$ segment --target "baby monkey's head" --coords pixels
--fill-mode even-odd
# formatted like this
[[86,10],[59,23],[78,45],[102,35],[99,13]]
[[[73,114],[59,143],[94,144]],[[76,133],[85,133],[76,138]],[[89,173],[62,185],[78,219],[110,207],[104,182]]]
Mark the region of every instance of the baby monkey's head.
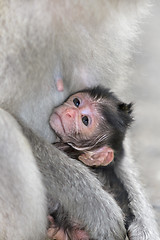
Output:
[[[114,153],[122,152],[123,148],[123,140],[127,129],[130,125],[133,119],[131,115],[132,109],[132,103],[128,104],[124,103],[117,98],[110,90],[105,88],[101,86],[97,86],[97,87],[85,89],[81,91],[77,92],[69,97],[64,103],[55,109],[51,116],[50,120],[50,124],[53,129],[60,138],[62,142],[66,143],[82,153],[81,157],[90,153],[97,152],[98,150],[98,154],[102,156],[107,149],[107,155],[108,157],[108,152],[111,153],[113,159]],[[114,160],[110,158],[109,161]]]

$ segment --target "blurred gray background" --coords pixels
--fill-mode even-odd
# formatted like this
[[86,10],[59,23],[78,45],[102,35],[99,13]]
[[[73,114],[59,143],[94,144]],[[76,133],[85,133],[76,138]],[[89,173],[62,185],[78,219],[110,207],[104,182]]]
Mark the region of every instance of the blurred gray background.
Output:
[[142,32],[140,36],[140,40],[138,44],[134,50],[134,57],[133,62],[134,72],[132,79],[133,84],[132,86],[130,99],[135,103],[135,112],[134,110],[135,121],[131,130],[131,134],[133,146],[132,149],[134,157],[137,162],[140,169],[140,177],[146,189],[148,195],[153,206],[155,210],[158,223],[160,228],[160,0],[155,0],[153,6],[152,6],[150,15],[145,19],[143,21],[141,25],[142,27]]

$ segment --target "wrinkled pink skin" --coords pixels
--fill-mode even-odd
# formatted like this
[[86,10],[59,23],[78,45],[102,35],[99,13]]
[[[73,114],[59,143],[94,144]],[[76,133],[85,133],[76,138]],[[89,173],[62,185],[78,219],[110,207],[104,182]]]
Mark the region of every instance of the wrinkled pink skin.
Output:
[[85,231],[78,228],[78,226],[73,226],[72,231],[70,233],[64,232],[65,231],[61,228],[59,229],[55,226],[54,221],[54,219],[50,216],[48,216],[48,218],[50,225],[47,231],[47,234],[48,238],[54,240],[54,239],[59,240],[89,240],[89,236],[88,235]]

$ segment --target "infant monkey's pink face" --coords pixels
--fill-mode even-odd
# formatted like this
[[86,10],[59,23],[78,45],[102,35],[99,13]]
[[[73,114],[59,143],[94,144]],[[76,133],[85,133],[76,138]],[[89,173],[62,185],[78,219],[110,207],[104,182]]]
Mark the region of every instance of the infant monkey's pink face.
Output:
[[71,136],[76,136],[76,138],[87,139],[91,136],[96,133],[99,124],[100,118],[99,114],[96,108],[96,105],[93,100],[89,97],[87,93],[78,93],[69,97],[67,101],[62,105],[56,108],[50,118],[50,124],[54,131],[61,137],[63,141],[67,142],[69,141]]

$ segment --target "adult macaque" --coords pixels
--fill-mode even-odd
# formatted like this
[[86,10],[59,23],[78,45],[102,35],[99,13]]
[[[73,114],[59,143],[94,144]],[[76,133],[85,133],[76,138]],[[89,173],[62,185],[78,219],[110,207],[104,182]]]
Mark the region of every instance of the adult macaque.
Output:
[[[129,1],[125,0],[91,1],[32,0],[28,1],[22,0],[0,0],[0,108],[0,160],[0,240],[7,240],[37,240],[44,239],[46,235],[48,208],[51,212],[60,204],[61,208],[57,208],[59,221],[63,223],[63,216],[68,215],[69,219],[80,224],[92,239],[105,240],[123,240],[125,236],[125,230],[122,211],[110,193],[103,190],[100,182],[90,170],[77,161],[71,159],[51,144],[54,140],[53,133],[49,125],[48,120],[53,108],[63,102],[65,98],[75,91],[98,84],[102,84],[112,89],[118,94],[122,93],[125,80],[129,78],[127,65],[130,58],[129,48],[136,34],[139,19],[144,15],[148,0]],[[121,162],[121,166],[117,165],[115,169],[116,176],[120,179],[128,193],[129,206],[135,217],[129,228],[130,239],[149,240],[159,240],[157,228],[152,211],[137,180],[131,156],[126,142],[125,147],[125,155]],[[56,79],[62,79],[64,83],[64,91],[58,92],[56,86]]]

